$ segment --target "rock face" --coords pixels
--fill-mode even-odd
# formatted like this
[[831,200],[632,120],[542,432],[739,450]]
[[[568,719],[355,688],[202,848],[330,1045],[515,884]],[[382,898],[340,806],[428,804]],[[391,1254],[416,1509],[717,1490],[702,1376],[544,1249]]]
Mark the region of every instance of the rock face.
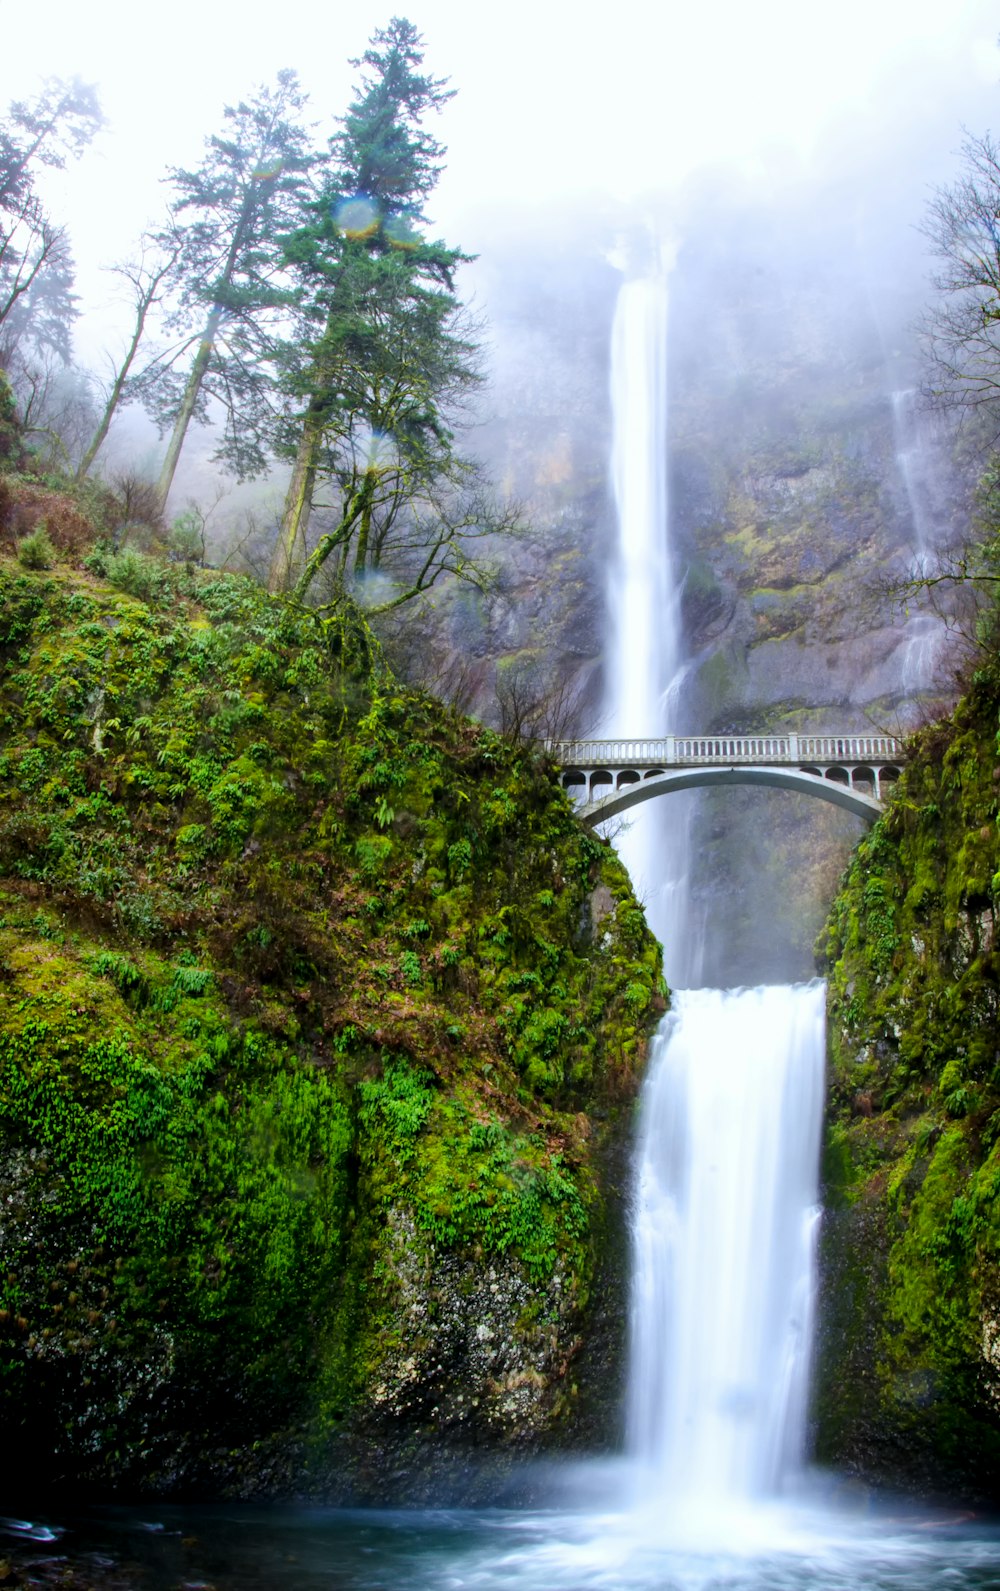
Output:
[[359,1500],[466,1493],[469,1456],[489,1447],[495,1464],[566,1437],[585,1389],[578,1350],[590,1320],[605,1313],[600,1281],[620,1199],[607,1155],[626,1130],[649,1027],[664,1004],[658,951],[613,852],[580,829],[544,761],[396,683],[356,613],[320,627],[231,576],[189,574],[131,554],[94,555],[85,570],[66,560],[37,573],[0,563],[0,1389],[8,1478],[26,1485],[161,1495],[295,1493]]
[[818,1420],[821,1456],[868,1477],[992,1500],[1000,1496],[1000,1358],[996,1349],[1000,1287],[1000,963],[996,903],[1000,883],[998,721],[1000,677],[994,638],[953,718],[920,733],[890,811],[861,846],[834,905],[824,948],[830,983],[831,1090],[827,1140]]
[[[935,690],[934,646],[915,614],[895,613],[884,589],[927,541],[945,544],[962,530],[968,487],[956,471],[946,431],[915,405],[911,320],[916,304],[872,292],[872,259],[856,251],[813,195],[761,203],[732,192],[694,199],[661,229],[679,242],[669,278],[668,458],[671,526],[690,664],[680,696],[681,728],[693,730],[800,728],[898,729],[913,693]],[[519,496],[534,534],[513,553],[493,612],[452,614],[450,646],[568,682],[579,732],[600,733],[608,577],[616,533],[608,476],[611,435],[608,364],[619,272],[609,264],[617,224],[566,218],[534,229],[531,265],[499,241],[484,248],[480,287],[497,344],[488,422],[475,441],[496,475]],[[695,911],[712,924],[707,980],[724,984],[811,975],[811,948],[837,878],[861,832],[859,823],[784,792],[670,797],[691,805]],[[477,709],[493,713],[484,663]],[[769,935],[757,934],[743,904],[753,901]]]
[[[908,696],[933,687],[933,667],[913,669],[912,633],[884,593],[887,582],[911,561],[923,535],[947,542],[960,523],[962,496],[943,433],[910,405],[905,437],[893,391],[914,381],[901,328],[882,319],[866,287],[866,263],[806,212],[771,216],[749,208],[703,218],[681,247],[672,281],[671,468],[673,529],[687,559],[686,615],[693,666],[683,692],[687,728],[899,728]],[[703,797],[692,826],[699,862],[693,895],[712,939],[705,977],[722,985],[810,976],[813,944],[838,876],[862,831],[859,822],[787,793]],[[904,477],[899,457],[905,443],[921,457],[921,479]]]

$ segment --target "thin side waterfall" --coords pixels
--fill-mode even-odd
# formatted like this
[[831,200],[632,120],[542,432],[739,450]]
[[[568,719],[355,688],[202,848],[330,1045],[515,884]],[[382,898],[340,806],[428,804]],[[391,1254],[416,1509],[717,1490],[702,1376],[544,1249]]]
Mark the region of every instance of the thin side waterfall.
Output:
[[644,1489],[683,1507],[747,1502],[773,1494],[801,1465],[804,1453],[812,1319],[819,1138],[824,1078],[824,987],[816,984],[731,991],[682,991],[657,1040],[645,1099],[636,1175],[628,1428],[629,1448],[642,1467]]
[[928,564],[932,543],[932,518],[928,498],[927,482],[924,476],[924,462],[915,412],[916,392],[912,389],[899,389],[892,392],[891,403],[897,466],[905,491],[913,533],[913,548],[918,567],[924,569]]
[[[904,488],[912,530],[913,563],[917,574],[932,574],[935,564],[933,494],[918,422],[917,395],[914,389],[898,389],[890,393],[897,467]],[[900,650],[900,682],[906,696],[913,696],[932,686],[944,636],[941,618],[927,611],[914,613],[907,621],[905,642]]]
[[901,388],[892,392],[892,432],[895,443],[895,458],[909,509],[909,521],[913,527],[913,548],[918,568],[924,568],[930,554],[932,519],[927,499],[927,483],[924,478],[924,462],[914,408],[917,393],[911,388]]

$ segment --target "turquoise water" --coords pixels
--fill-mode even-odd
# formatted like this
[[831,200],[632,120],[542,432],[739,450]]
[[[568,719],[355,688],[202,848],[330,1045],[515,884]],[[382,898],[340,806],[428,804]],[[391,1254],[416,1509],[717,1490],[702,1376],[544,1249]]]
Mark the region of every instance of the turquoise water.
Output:
[[57,1584],[68,1566],[84,1577],[71,1583],[159,1591],[263,1591],[268,1588],[308,1591],[543,1591],[927,1591],[1000,1588],[1000,1522],[960,1513],[875,1505],[865,1496],[840,1506],[770,1505],[722,1518],[672,1517],[666,1501],[660,1508],[392,1511],[234,1506],[92,1511],[88,1516],[13,1522],[33,1526],[32,1535],[8,1528],[0,1553],[14,1543],[18,1566],[35,1560],[38,1585]]

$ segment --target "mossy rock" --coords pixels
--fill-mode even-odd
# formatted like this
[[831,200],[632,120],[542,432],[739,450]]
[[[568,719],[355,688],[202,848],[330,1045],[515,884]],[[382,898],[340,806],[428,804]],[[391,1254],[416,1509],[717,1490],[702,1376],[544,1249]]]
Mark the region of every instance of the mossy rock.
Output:
[[645,1059],[646,1034],[664,1003],[659,954],[613,851],[581,828],[545,759],[398,685],[356,609],[325,623],[268,598],[248,580],[96,554],[87,573],[59,561],[47,572],[0,562],[0,1152],[7,1198],[0,1236],[0,1393],[12,1472],[47,1485],[120,1492],[388,1496],[433,1453],[522,1452],[570,1431],[578,1392],[574,1364],[590,1320],[609,1217],[606,1146],[623,1127]]
[[914,736],[905,770],[887,813],[861,845],[845,879],[820,946],[829,979],[831,1068],[823,1299],[826,1331],[818,1376],[821,1455],[876,1478],[996,1500],[1000,1493],[1000,949],[997,936],[1000,661],[987,657],[951,718]]

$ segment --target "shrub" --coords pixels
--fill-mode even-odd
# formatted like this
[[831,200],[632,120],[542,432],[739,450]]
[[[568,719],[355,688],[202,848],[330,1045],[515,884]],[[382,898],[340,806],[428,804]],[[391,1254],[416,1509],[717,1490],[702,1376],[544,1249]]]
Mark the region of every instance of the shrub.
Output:
[[47,531],[43,526],[22,538],[17,544],[17,557],[22,566],[31,570],[44,570],[51,567],[55,559],[55,549]]
[[165,572],[163,566],[155,560],[127,546],[120,551],[109,555],[103,560],[106,577],[111,583],[133,596],[148,602],[156,598],[164,584]]
[[53,501],[47,506],[44,527],[58,552],[77,556],[94,542],[94,530],[87,518],[76,509],[72,502],[55,495]]

